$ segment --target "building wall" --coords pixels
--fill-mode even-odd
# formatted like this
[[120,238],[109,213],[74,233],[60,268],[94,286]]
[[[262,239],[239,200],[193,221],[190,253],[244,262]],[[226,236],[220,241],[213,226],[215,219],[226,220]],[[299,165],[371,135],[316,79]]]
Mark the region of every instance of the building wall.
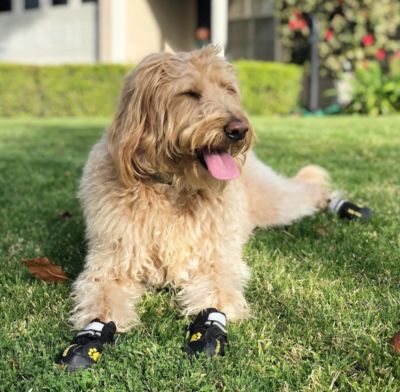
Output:
[[12,0],[13,8],[11,12],[0,12],[0,61],[5,62],[42,64],[79,63],[95,63],[98,58],[97,8],[96,3],[83,3],[79,0],[69,0],[67,5],[51,6],[51,0],[40,0],[40,9],[24,10],[23,0]]
[[100,0],[99,6],[100,20],[100,35],[101,39],[100,58],[101,62],[120,62],[137,63],[145,56],[151,53],[167,50],[172,51],[191,50],[194,46],[194,35],[196,20],[196,0]]
[[111,27],[112,0],[99,0],[99,9],[98,13],[99,19],[99,62],[112,62],[112,56]]
[[129,3],[127,15],[129,19],[127,26],[127,57],[129,62],[136,62],[149,53],[161,51],[176,51],[189,50],[193,48],[196,17],[196,12],[195,1],[191,0],[175,0],[171,1],[159,0],[140,0]]
[[167,50],[177,51],[194,49],[194,33],[196,25],[196,0],[100,0],[99,6],[100,20],[100,61],[105,62],[119,62],[137,63],[145,56],[151,53]]

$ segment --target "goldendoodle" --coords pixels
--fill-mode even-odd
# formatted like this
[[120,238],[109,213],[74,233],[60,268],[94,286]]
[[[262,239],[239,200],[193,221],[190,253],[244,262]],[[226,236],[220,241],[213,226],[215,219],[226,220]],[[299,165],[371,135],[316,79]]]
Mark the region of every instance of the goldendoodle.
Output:
[[117,112],[111,126],[92,150],[84,170],[79,193],[85,218],[88,249],[84,269],[75,282],[73,288],[74,307],[70,319],[76,329],[86,328],[77,335],[100,337],[104,325],[115,325],[118,331],[127,331],[139,322],[134,306],[147,288],[158,288],[170,285],[179,288],[178,299],[184,315],[198,315],[190,330],[186,351],[193,353],[204,351],[210,355],[222,353],[226,339],[226,319],[232,321],[245,318],[250,312],[243,290],[250,275],[248,267],[242,257],[242,248],[254,228],[287,225],[326,206],[329,196],[328,174],[318,166],[303,167],[293,179],[281,176],[257,159],[251,149],[255,134],[241,104],[239,88],[233,67],[219,55],[213,46],[188,53],[161,53],[147,56],[126,78]]

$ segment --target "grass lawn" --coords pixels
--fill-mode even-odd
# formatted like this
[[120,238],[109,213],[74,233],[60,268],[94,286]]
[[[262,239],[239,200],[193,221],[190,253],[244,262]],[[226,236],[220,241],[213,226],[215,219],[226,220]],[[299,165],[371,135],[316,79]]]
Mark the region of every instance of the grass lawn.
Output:
[[[370,222],[344,222],[327,213],[308,218],[290,227],[256,232],[245,249],[245,257],[253,272],[246,294],[252,308],[253,318],[238,325],[229,325],[230,348],[226,357],[209,360],[202,358],[192,363],[182,354],[183,331],[188,322],[180,317],[173,288],[145,295],[138,308],[143,323],[138,329],[120,337],[116,346],[108,347],[99,364],[91,369],[70,374],[55,367],[53,361],[55,354],[65,347],[73,335],[67,324],[70,284],[48,285],[32,277],[21,263],[23,259],[44,256],[63,266],[73,278],[81,269],[85,253],[84,228],[76,193],[81,171],[91,145],[97,140],[108,119],[0,119],[0,391],[244,391],[398,391],[400,383],[400,358],[391,353],[387,341],[399,327],[400,313],[400,117],[376,118],[350,117],[324,118],[256,118],[252,119],[260,137],[256,147],[259,156],[280,172],[292,176],[299,167],[313,161],[329,169],[336,186],[347,191],[352,200],[372,207],[376,213]],[[67,211],[73,216],[68,219],[61,216]]]

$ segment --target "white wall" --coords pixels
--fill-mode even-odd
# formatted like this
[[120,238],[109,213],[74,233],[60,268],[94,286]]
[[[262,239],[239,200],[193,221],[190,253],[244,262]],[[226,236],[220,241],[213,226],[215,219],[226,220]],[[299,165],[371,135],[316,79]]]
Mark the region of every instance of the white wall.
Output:
[[12,0],[13,6],[12,12],[0,12],[0,62],[40,64],[83,63],[94,63],[98,60],[97,3],[83,3],[79,0],[68,0],[68,5],[51,6],[51,0],[41,0],[39,9],[23,10],[23,0]]
[[194,49],[194,38],[196,19],[196,2],[193,0],[127,0],[128,10],[126,24],[126,37],[127,61],[136,63],[148,54],[160,51],[186,51]]

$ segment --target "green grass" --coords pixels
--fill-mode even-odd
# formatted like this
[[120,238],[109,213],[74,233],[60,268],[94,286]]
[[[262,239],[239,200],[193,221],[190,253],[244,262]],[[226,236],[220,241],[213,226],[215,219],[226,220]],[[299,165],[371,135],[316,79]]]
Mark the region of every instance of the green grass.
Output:
[[[53,358],[73,336],[67,325],[70,285],[48,285],[32,277],[21,263],[22,259],[45,256],[62,265],[73,277],[79,273],[85,253],[84,228],[76,193],[81,171],[91,145],[99,138],[108,119],[2,119],[0,125],[0,391],[13,391],[259,391],[399,391],[400,359],[391,353],[388,340],[397,328],[400,317],[400,238],[399,234],[400,196],[400,117],[377,118],[340,117],[332,118],[253,118],[259,137],[257,148],[259,156],[280,172],[292,176],[300,166],[313,162],[325,166],[330,172],[336,186],[347,191],[350,199],[371,206],[376,213],[370,222],[343,222],[326,212],[281,229],[256,231],[245,250],[245,257],[253,272],[246,294],[252,308],[253,318],[238,325],[229,325],[230,348],[226,357],[209,360],[202,358],[192,363],[182,354],[183,330],[188,322],[180,317],[173,289],[147,294],[137,307],[143,322],[139,328],[120,337],[116,346],[108,347],[99,364],[92,369],[70,374],[53,366]],[[67,210],[73,217],[66,220],[59,216]]]

